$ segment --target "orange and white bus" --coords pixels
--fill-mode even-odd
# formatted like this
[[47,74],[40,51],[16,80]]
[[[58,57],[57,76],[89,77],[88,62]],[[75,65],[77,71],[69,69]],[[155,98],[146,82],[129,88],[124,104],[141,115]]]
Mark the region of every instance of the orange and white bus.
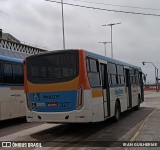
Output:
[[144,99],[142,75],[141,68],[136,66],[132,65],[113,59],[83,50],[62,50],[60,51],[56,51],[30,56],[25,59],[24,74],[25,78],[25,90],[27,98],[27,107],[26,116],[28,122],[43,122],[66,123],[81,123],[98,122],[106,120],[107,118],[114,117],[117,122],[120,118],[120,113],[133,108],[140,109],[140,104]]

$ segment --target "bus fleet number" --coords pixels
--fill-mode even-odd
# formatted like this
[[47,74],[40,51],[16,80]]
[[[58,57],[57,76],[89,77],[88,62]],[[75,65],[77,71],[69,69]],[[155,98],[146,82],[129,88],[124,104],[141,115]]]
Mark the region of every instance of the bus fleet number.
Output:
[[69,102],[59,102],[59,107],[68,107],[69,106]]

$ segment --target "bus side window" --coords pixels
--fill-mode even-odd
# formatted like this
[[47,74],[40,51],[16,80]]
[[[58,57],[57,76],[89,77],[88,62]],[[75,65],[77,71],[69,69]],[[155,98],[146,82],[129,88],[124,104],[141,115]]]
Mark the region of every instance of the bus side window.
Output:
[[97,87],[101,86],[100,77],[99,71],[99,67],[98,60],[90,58],[88,58],[86,59],[87,67],[87,68],[89,80],[91,87]]
[[109,62],[107,66],[108,66],[109,82],[111,85],[115,85],[118,84],[117,73],[116,68],[116,64],[110,63]]
[[105,69],[105,65],[102,65],[101,63],[101,72],[102,86],[104,90],[106,87],[106,75],[105,72],[106,74]]
[[136,68],[135,72],[135,76],[136,84],[140,84],[139,73],[139,72]]
[[117,70],[118,78],[118,82],[120,85],[124,85],[125,83],[124,73],[124,69],[122,65],[117,65]]
[[4,83],[12,84],[13,83],[12,72],[12,65],[8,63],[4,63],[3,66],[4,79]]
[[22,66],[17,64],[13,64],[15,65],[12,65],[13,69],[13,83],[16,84],[23,84],[23,73]]
[[134,68],[130,69],[131,83],[131,84],[135,84],[136,82],[135,74],[135,70],[133,69]]
[[89,64],[89,59],[87,57],[86,62],[86,66],[88,73],[90,69]]
[[95,59],[90,59],[90,71],[93,72],[99,72],[98,61],[94,60]]

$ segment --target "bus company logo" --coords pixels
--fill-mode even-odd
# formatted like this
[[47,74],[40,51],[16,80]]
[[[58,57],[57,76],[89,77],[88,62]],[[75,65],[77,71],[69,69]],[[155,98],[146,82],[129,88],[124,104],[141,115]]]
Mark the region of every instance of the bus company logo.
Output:
[[60,95],[56,94],[52,94],[48,95],[43,95],[43,98],[46,99],[59,99],[60,97]]
[[37,93],[35,93],[33,97],[34,102],[35,101],[39,101],[40,99],[40,95]]
[[119,90],[115,90],[115,95],[118,96],[122,96],[123,94],[123,90],[121,89],[117,89]]
[[2,147],[5,148],[12,147],[12,143],[10,142],[2,142]]

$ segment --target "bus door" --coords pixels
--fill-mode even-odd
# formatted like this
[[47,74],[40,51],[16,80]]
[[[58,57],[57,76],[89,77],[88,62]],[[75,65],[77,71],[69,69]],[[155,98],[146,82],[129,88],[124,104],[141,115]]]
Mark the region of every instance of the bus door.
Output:
[[108,80],[107,69],[107,65],[105,64],[101,64],[101,76],[102,82],[103,96],[104,110],[104,116],[106,117],[110,116],[110,93]]
[[129,69],[125,69],[126,80],[126,84],[128,95],[127,103],[127,107],[130,108],[132,107],[132,94],[131,83],[130,74],[130,70]]

